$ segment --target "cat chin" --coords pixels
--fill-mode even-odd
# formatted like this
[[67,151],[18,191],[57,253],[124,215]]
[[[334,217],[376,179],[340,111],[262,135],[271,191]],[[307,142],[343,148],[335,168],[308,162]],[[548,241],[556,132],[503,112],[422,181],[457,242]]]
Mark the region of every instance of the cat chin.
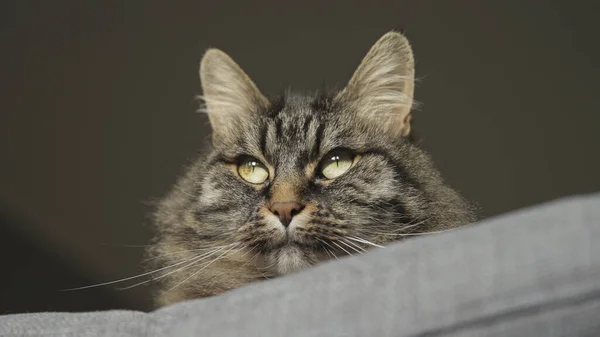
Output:
[[307,268],[311,266],[311,264],[305,253],[299,246],[289,244],[284,246],[275,252],[271,253],[273,254],[271,258],[275,260],[275,267],[279,275],[285,275],[297,272]]

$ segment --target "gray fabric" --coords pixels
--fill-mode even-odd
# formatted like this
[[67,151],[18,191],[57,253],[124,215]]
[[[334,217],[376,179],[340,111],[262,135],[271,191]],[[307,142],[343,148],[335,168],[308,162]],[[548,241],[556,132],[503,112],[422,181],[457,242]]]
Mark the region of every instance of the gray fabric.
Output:
[[185,302],[150,313],[119,311],[73,314],[61,313],[20,314],[0,317],[0,336],[341,336],[600,336],[600,244],[596,242],[600,239],[600,194],[570,198],[481,222],[474,226],[432,236],[417,238],[360,256],[327,263],[290,277],[262,282],[212,298]]

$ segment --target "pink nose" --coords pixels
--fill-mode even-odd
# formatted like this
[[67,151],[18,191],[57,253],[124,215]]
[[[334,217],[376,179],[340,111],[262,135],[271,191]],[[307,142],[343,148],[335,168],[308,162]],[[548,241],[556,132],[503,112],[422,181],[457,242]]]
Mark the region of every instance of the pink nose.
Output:
[[294,216],[301,212],[304,207],[305,206],[295,201],[286,201],[284,202],[276,202],[270,205],[270,209],[272,213],[279,217],[280,221],[284,227],[288,227],[291,221]]

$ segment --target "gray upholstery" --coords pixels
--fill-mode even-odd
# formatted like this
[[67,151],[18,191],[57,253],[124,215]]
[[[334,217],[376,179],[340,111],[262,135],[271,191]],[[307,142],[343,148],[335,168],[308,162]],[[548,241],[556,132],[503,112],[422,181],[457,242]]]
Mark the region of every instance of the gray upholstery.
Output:
[[212,298],[185,302],[150,313],[118,311],[73,314],[67,313],[20,314],[0,317],[0,336],[340,336],[600,336],[600,242],[600,194],[565,199],[484,221],[476,225],[442,234],[417,238],[363,255],[326,263],[293,276],[262,282]]

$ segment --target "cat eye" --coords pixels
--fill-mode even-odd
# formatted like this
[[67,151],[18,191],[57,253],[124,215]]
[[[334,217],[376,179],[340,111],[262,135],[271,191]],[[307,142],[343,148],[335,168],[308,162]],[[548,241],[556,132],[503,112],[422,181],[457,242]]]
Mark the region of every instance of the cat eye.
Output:
[[336,178],[340,176],[350,169],[354,162],[355,156],[351,151],[345,150],[334,150],[325,155],[320,165],[321,169],[321,173],[325,178],[330,180]]
[[245,180],[250,183],[255,184],[261,184],[265,182],[268,178],[269,174],[267,169],[262,163],[255,159],[250,157],[247,157],[242,159],[238,165],[238,174]]

